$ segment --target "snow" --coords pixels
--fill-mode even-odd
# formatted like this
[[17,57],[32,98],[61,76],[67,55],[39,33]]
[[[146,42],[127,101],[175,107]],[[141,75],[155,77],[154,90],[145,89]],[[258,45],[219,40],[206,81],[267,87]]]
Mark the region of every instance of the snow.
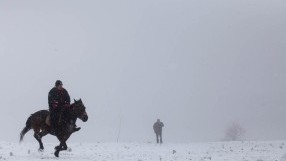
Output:
[[286,141],[244,142],[224,142],[202,143],[165,143],[161,145],[153,143],[73,143],[68,143],[69,149],[68,151],[62,151],[59,158],[56,158],[53,153],[53,150],[57,143],[44,143],[45,149],[42,153],[38,151],[38,144],[36,141],[31,143],[22,143],[0,142],[0,161],[4,160],[7,161],[15,161],[22,160],[20,161],[47,160],[51,161],[55,160],[84,161],[86,160],[91,161],[211,161],[209,160],[216,161],[286,161],[286,147],[285,145]]

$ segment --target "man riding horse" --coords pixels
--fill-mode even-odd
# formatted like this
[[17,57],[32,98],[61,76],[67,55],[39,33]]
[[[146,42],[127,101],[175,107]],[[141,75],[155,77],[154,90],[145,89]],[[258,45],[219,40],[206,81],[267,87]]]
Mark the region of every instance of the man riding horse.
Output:
[[[74,103],[70,104],[70,98],[68,93],[62,86],[62,82],[58,80],[55,84],[54,88],[50,90],[48,98],[49,106],[49,110],[40,110],[34,113],[29,116],[23,129],[20,134],[20,141],[23,141],[24,136],[29,130],[33,129],[35,138],[39,143],[39,151],[43,151],[44,147],[42,141],[42,137],[49,134],[56,136],[60,143],[55,149],[54,156],[59,157],[60,151],[67,150],[67,146],[66,142],[72,134],[72,133],[81,129],[76,127],[76,120],[79,119],[85,122],[89,119],[86,110],[86,108],[83,103],[81,99],[77,100],[74,99]],[[50,115],[50,123],[48,119]]]
[[[58,79],[55,83],[55,87],[52,88],[49,92],[48,96],[48,100],[50,115],[50,120],[52,128],[55,131],[57,131],[57,128],[61,120],[62,111],[66,108],[70,108],[70,97],[66,89],[63,88],[63,85],[61,81],[59,80]],[[80,130],[80,127],[76,127],[75,123],[74,126],[74,131],[76,131]]]

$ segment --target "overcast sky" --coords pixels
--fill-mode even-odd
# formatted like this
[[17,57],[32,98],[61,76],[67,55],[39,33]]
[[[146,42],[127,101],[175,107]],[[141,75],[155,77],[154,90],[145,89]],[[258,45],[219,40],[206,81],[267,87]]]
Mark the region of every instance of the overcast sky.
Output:
[[[121,116],[122,124],[119,141],[156,141],[152,126],[158,117],[164,122],[163,139],[167,142],[187,142],[220,141],[224,136],[226,127],[234,121],[246,129],[245,138],[249,140],[261,140],[286,139],[286,0],[198,0],[145,0],[139,1],[133,0],[85,1],[64,0],[44,1],[0,0],[0,66],[1,126],[0,141],[18,141],[20,132],[30,114],[42,109],[48,109],[48,93],[57,79],[61,80],[72,98],[83,98],[90,119],[85,124],[80,120],[76,123],[83,128],[70,138],[70,142],[116,141]],[[30,131],[25,137],[26,141],[35,141]],[[55,137],[49,136],[45,140],[56,141]]]

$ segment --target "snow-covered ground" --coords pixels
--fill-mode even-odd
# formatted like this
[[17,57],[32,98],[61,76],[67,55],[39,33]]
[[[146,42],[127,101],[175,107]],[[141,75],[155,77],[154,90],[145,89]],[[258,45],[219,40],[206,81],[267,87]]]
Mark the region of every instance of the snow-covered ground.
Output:
[[32,143],[20,143],[0,142],[0,161],[4,160],[9,161],[19,160],[24,161],[43,160],[58,160],[81,161],[87,160],[94,161],[173,161],[210,161],[208,160],[217,161],[286,161],[286,141],[269,141],[267,142],[227,142],[205,143],[189,143],[184,144],[166,143],[159,145],[152,143],[68,143],[70,150],[61,152],[59,158],[56,158],[53,154],[54,150],[53,149],[56,143],[49,143],[44,144],[45,148],[45,152],[38,152],[38,145],[36,142]]

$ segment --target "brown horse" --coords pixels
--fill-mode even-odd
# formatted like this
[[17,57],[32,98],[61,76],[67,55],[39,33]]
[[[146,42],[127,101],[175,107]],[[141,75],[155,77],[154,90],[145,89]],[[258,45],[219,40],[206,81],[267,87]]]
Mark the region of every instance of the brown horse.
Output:
[[57,130],[52,129],[46,122],[46,119],[49,114],[49,110],[41,110],[36,112],[29,117],[26,122],[26,127],[24,127],[20,134],[20,142],[22,141],[24,136],[30,129],[34,129],[34,135],[35,139],[39,142],[40,148],[39,146],[39,151],[42,151],[44,148],[41,138],[46,135],[48,134],[55,135],[58,139],[60,141],[60,145],[55,147],[55,156],[57,157],[59,156],[59,152],[63,150],[67,150],[67,147],[66,142],[73,132],[75,132],[74,129],[75,123],[77,119],[78,118],[85,122],[88,120],[88,116],[85,110],[86,109],[81,99],[77,101],[75,99],[73,105],[72,103],[69,109],[65,108],[62,112]]

